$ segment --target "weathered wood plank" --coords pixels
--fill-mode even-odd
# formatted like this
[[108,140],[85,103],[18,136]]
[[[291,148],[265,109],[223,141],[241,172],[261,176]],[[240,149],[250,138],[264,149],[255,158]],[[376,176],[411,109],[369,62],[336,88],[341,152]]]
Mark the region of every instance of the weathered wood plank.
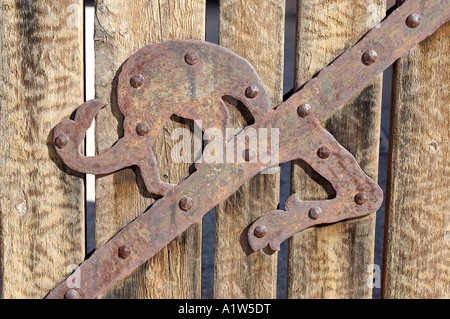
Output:
[[449,248],[450,194],[449,133],[450,75],[448,71],[450,67],[450,24],[447,23],[432,36],[415,47],[406,55],[397,61],[394,66],[393,89],[393,102],[391,108],[389,160],[385,231],[382,294],[382,298],[450,298],[450,252]]
[[[214,281],[214,298],[276,298],[276,267],[277,255],[263,251],[252,253],[247,240],[247,226],[257,218],[266,213],[276,209],[279,199],[279,173],[277,169],[273,174],[265,174],[257,176],[245,184],[233,195],[226,201],[216,208],[215,266]],[[254,1],[220,0],[219,44],[247,59],[255,68],[269,92],[273,107],[277,106],[282,100],[284,37],[284,21],[285,5],[284,0]],[[245,120],[235,108],[231,107],[232,123],[233,127],[242,127],[246,124]]]
[[[111,101],[108,111],[102,111],[97,118],[96,134],[97,152],[102,153],[112,145],[122,133],[121,128],[123,117],[118,110],[115,93],[117,71],[125,60],[142,46],[175,38],[186,39],[205,39],[205,0],[194,0],[172,1],[165,0],[137,1],[97,0],[96,5],[95,38],[96,64],[96,96]],[[121,283],[117,284],[105,297],[110,298],[201,298],[201,224],[195,224]],[[145,191],[142,181],[138,178],[138,187],[133,169],[126,169],[117,173],[96,178],[96,247],[102,245],[120,229],[142,213],[155,199]],[[192,127],[191,123],[183,121],[169,121],[155,144],[154,149],[157,159],[162,180],[175,184],[189,175],[189,164],[176,164],[171,161],[170,155],[171,147],[174,143],[171,139],[171,133],[175,127]]]
[[[375,224],[375,214],[361,219],[342,222],[324,227],[317,227],[306,230],[294,236],[289,242],[288,291],[288,298],[371,298],[371,290],[367,284],[369,265],[373,264]],[[346,0],[342,1],[319,0],[309,1],[297,0],[297,38],[295,88],[299,88],[316,73],[349,47],[358,41],[369,29],[373,27],[385,16],[385,0],[357,1]],[[325,126],[345,148],[353,154],[366,174],[376,181],[378,166],[379,134],[381,110],[381,90],[382,80],[381,75],[329,119],[324,122]],[[320,200],[333,196],[334,192],[328,183],[303,162],[295,160],[292,165],[291,180],[291,192],[299,194],[301,198],[309,200]]]
[[68,171],[56,154],[53,146],[52,129],[62,120],[67,118],[84,100],[83,39],[83,1],[50,1],[1,0],[0,5],[0,43],[1,51],[0,74],[0,128],[2,136],[0,140],[1,163],[0,214],[0,246],[1,298],[42,298],[55,286],[67,277],[70,266],[81,263],[84,258],[84,195],[83,176]]

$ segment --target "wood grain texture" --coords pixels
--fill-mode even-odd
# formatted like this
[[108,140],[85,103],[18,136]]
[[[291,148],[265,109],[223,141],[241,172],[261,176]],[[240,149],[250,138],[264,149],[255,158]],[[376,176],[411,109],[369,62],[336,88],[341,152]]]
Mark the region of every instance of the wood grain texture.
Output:
[[450,260],[449,241],[450,203],[450,158],[449,135],[450,75],[448,71],[450,67],[450,24],[446,23],[433,35],[413,48],[410,53],[398,60],[394,66],[393,87],[393,102],[391,108],[389,160],[384,250],[382,298],[441,298],[448,299],[450,295]]
[[[110,100],[111,106],[99,114],[96,125],[96,133],[97,153],[101,153],[108,149],[122,134],[122,125],[123,117],[118,108],[116,101],[117,76],[121,65],[129,56],[143,46],[176,38],[183,39],[205,39],[205,0],[193,0],[173,1],[163,0],[139,1],[97,0],[96,5],[95,38],[96,66],[96,97]],[[174,240],[165,248],[123,281],[117,284],[103,297],[110,298],[201,298],[201,224],[196,224]],[[142,180],[135,177],[139,170],[126,169],[113,174],[96,178],[96,247],[101,246],[119,230],[141,214],[156,199],[146,192]],[[171,139],[172,130],[177,127],[192,127],[192,123],[182,120],[175,119],[169,121],[154,146],[154,152],[157,158],[160,174],[163,181],[176,184],[189,175],[189,164],[177,164],[172,162],[170,155],[172,145],[177,142]]]
[[83,177],[67,170],[54,151],[52,129],[62,120],[68,118],[84,98],[83,41],[83,2],[74,0],[48,1],[2,0],[0,4],[0,43],[1,51],[0,74],[0,128],[2,136],[0,140],[1,163],[0,214],[0,252],[1,298],[42,298],[55,286],[69,275],[70,265],[82,263],[84,256],[84,194]]
[[[277,254],[272,252],[264,251],[253,253],[247,241],[247,227],[257,218],[264,214],[276,209],[279,199],[279,169],[275,169],[272,174],[263,174],[255,177],[245,184],[231,197],[216,208],[216,218],[214,292],[215,298],[276,298],[276,270]],[[285,5],[284,0],[254,1],[220,0],[219,44],[248,60],[255,68],[262,81],[268,89],[273,108],[282,102],[284,43],[284,21]],[[233,127],[242,127],[246,125],[245,118],[234,108],[229,104]]]
[[[368,268],[373,262],[375,226],[375,214],[364,218],[341,222],[332,225],[315,227],[304,231],[292,237],[289,241],[288,284],[288,298],[370,298],[372,293],[367,283],[369,277]],[[355,43],[384,17],[386,1],[380,0],[361,1],[297,0],[297,23],[295,88],[298,89],[315,74]],[[365,173],[375,181],[377,177],[380,121],[381,113],[381,91],[382,79],[380,75],[367,87],[327,120],[323,124],[334,136],[340,144],[352,153]],[[300,198],[307,200],[318,200],[330,198],[335,195],[331,185],[302,161],[293,161],[291,175],[291,192],[299,194]]]

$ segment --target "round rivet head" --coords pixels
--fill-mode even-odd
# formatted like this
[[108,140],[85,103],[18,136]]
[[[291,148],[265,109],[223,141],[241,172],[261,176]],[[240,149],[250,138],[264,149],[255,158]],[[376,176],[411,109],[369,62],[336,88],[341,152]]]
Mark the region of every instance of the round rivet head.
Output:
[[310,218],[315,220],[319,218],[322,214],[322,211],[320,207],[315,207],[311,208],[309,212],[309,216]]
[[132,77],[131,77],[130,81],[130,85],[134,88],[139,88],[143,85],[144,81],[144,79],[142,75],[141,74],[137,74]]
[[197,53],[198,52],[193,51],[189,51],[185,56],[185,62],[190,65],[194,65],[199,62],[199,57]]
[[309,104],[305,103],[303,104],[302,104],[297,108],[297,112],[300,117],[304,118],[310,115],[312,111],[312,107]]
[[119,247],[118,256],[123,259],[124,259],[128,258],[131,254],[131,247],[128,245],[124,245]]
[[254,234],[257,238],[261,238],[265,237],[268,233],[268,229],[264,226],[260,225],[262,226],[257,226],[254,230]]
[[143,136],[147,135],[149,133],[150,129],[149,125],[146,123],[139,123],[136,127],[136,131],[138,135]]
[[67,145],[69,141],[67,136],[63,134],[56,136],[54,143],[55,141],[55,145],[59,148],[62,148],[66,146]]
[[249,148],[244,151],[244,157],[245,161],[253,161],[251,160],[255,159],[256,155],[256,150],[252,148]]
[[362,57],[362,62],[366,65],[370,65],[376,62],[378,58],[377,52],[373,50],[369,50],[364,53]]
[[64,296],[64,299],[80,299],[81,297],[78,291],[74,289],[71,289],[67,291]]
[[417,14],[412,14],[408,16],[405,22],[406,26],[410,28],[415,28],[419,26],[421,22],[421,16]]
[[361,193],[356,194],[354,198],[356,203],[359,205],[362,205],[367,202],[369,198],[367,193],[363,192],[359,192]]
[[324,146],[322,147],[320,147],[317,152],[318,157],[322,159],[325,159],[329,157],[331,153],[331,151],[328,147]]
[[193,205],[193,199],[189,197],[185,197],[181,199],[179,203],[179,206],[182,210],[187,211],[191,209],[192,209]]
[[250,86],[246,88],[245,93],[246,97],[249,98],[253,99],[254,98],[259,94],[259,88],[255,86]]

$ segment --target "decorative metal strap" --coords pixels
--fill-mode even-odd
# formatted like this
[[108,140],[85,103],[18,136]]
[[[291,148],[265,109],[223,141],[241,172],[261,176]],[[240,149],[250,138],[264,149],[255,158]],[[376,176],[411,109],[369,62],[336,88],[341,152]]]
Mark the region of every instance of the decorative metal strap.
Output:
[[[270,107],[267,92],[253,68],[245,60],[222,48],[205,42],[176,40],[145,47],[132,56],[124,65],[119,77],[118,104],[125,117],[124,136],[108,151],[96,157],[87,158],[80,155],[79,146],[92,119],[107,102],[100,100],[88,101],[78,109],[74,120],[63,121],[55,130],[54,140],[59,155],[68,166],[81,172],[99,174],[109,173],[134,164],[140,167],[147,190],[165,196],[157,201],[143,214],[120,231],[80,266],[81,289],[69,289],[66,280],[48,294],[46,298],[95,298],[133,271],[191,225],[199,221],[206,212],[224,200],[266,166],[257,158],[258,150],[248,147],[257,137],[249,133],[249,142],[239,137],[248,133],[250,129],[267,128],[279,128],[279,163],[301,158],[306,161],[319,173],[331,182],[336,191],[335,199],[317,202],[301,202],[295,194],[286,201],[286,211],[271,212],[257,220],[249,229],[249,242],[254,251],[267,245],[276,250],[283,240],[310,226],[366,215],[376,211],[382,203],[382,192],[378,185],[363,173],[350,153],[340,146],[332,136],[321,127],[320,123],[367,85],[376,76],[450,18],[449,1],[426,1],[408,0],[353,46],[274,111]],[[202,127],[227,128],[229,119],[228,111],[222,100],[227,94],[243,102],[255,118],[255,123],[227,142],[238,155],[245,159],[241,162],[196,164],[198,170],[177,186],[161,183],[151,148],[158,133],[172,114],[195,120],[203,119],[207,124]],[[204,154],[212,154],[213,142],[205,147]]]

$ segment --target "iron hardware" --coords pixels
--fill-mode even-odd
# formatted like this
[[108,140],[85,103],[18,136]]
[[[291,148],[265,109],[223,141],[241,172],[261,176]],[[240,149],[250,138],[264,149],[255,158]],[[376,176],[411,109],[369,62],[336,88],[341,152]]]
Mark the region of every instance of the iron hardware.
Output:
[[[332,184],[336,191],[336,198],[317,202],[302,202],[295,193],[286,202],[286,211],[273,211],[259,218],[249,227],[248,238],[252,249],[257,250],[268,246],[277,251],[281,242],[307,227],[366,215],[375,212],[382,203],[382,191],[360,168],[354,158],[320,124],[387,67],[449,20],[450,12],[448,1],[426,1],[408,0],[348,50],[274,110],[270,106],[267,92],[251,65],[243,59],[223,48],[206,42],[174,40],[144,47],[128,59],[119,75],[118,104],[125,117],[124,136],[110,150],[96,157],[87,158],[80,155],[79,147],[93,118],[108,102],[101,100],[90,100],[78,108],[74,120],[65,120],[53,130],[56,150],[67,166],[84,173],[105,174],[133,165],[139,166],[148,192],[164,195],[143,214],[120,231],[80,266],[82,276],[80,290],[70,290],[64,281],[48,294],[46,298],[95,298],[107,290],[115,282],[125,277],[191,225],[200,220],[206,212],[224,200],[249,179],[259,173],[263,166],[261,162],[252,161],[258,152],[245,147],[237,137],[233,138],[235,149],[245,149],[246,163],[200,163],[192,175],[176,186],[161,182],[151,147],[167,119],[173,114],[194,120],[202,119],[205,127],[228,127],[229,114],[221,99],[225,95],[231,95],[245,104],[255,119],[254,128],[280,128],[279,163],[302,158]],[[175,98],[177,107],[173,108]]]

